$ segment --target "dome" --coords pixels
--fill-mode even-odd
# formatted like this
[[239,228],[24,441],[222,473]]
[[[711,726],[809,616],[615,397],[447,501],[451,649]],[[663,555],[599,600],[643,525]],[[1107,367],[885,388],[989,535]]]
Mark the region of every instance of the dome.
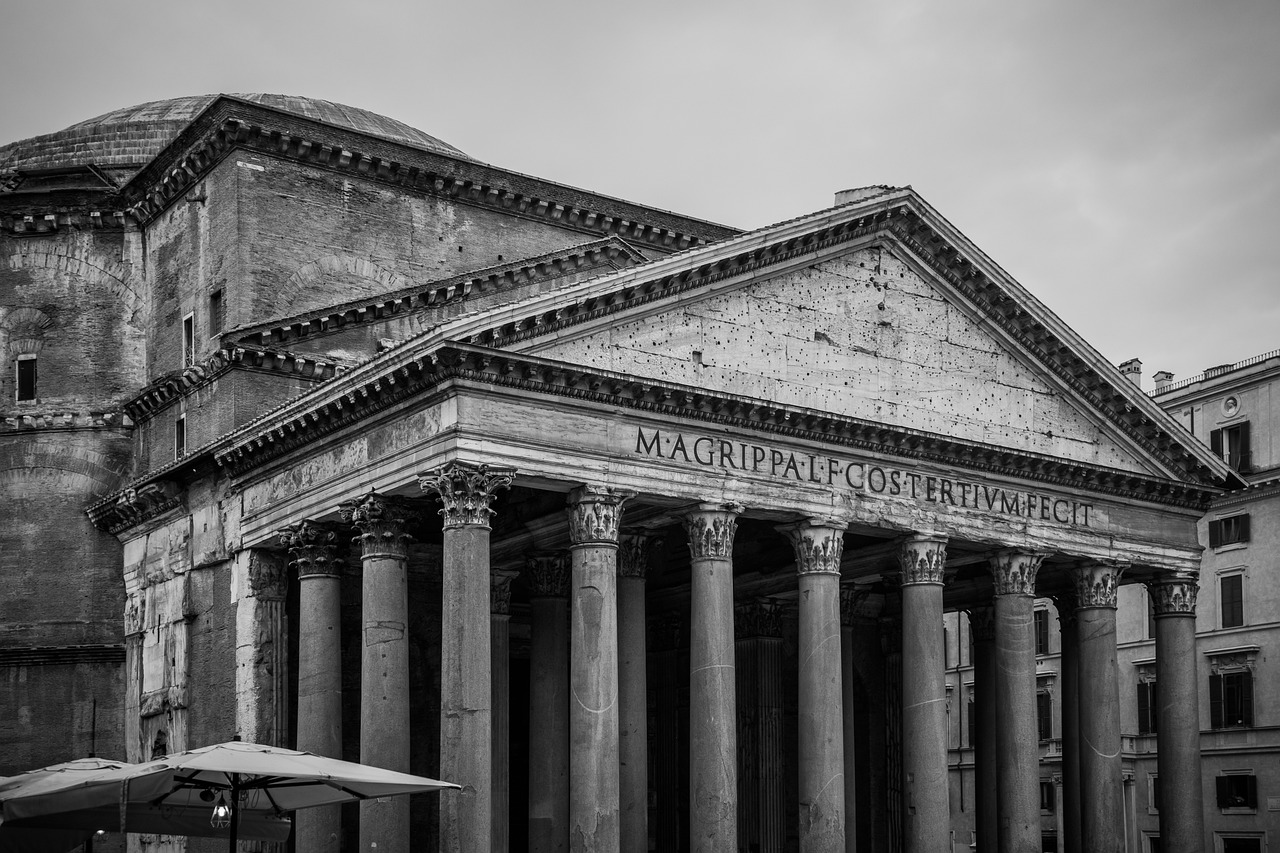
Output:
[[[61,130],[0,146],[0,172],[22,169],[46,169],[93,164],[127,181],[166,146],[203,110],[216,100],[220,95],[201,95],[151,102],[112,111]],[[440,154],[466,158],[464,153],[436,138],[396,120],[361,109],[319,99],[271,94],[238,94],[230,96],[310,119],[354,130]]]

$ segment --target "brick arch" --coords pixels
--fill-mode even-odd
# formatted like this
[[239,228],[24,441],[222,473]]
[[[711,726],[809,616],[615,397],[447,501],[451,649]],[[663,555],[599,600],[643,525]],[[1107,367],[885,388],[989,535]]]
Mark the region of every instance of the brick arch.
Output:
[[368,259],[346,254],[329,254],[299,267],[275,292],[277,300],[273,307],[275,315],[286,315],[296,308],[306,294],[314,292],[336,278],[357,279],[368,282],[370,286],[360,292],[330,293],[314,307],[338,303],[354,298],[388,293],[413,286],[414,282],[402,275],[379,265]]
[[35,439],[28,439],[18,436],[17,440],[0,446],[0,492],[20,489],[30,486],[33,481],[48,480],[51,474],[63,479],[89,502],[119,488],[128,479],[126,465],[115,462],[109,454],[84,448],[69,447],[63,444]]
[[22,307],[6,312],[0,307],[0,340],[3,340],[8,358],[12,359],[21,354],[38,354],[43,346],[45,332],[53,326],[53,321],[40,310],[29,307]]
[[7,269],[37,269],[61,272],[77,276],[93,285],[102,287],[115,297],[126,300],[132,314],[136,314],[144,303],[130,282],[130,277],[123,265],[117,262],[97,262],[81,256],[52,251],[40,251],[23,249],[6,256],[0,256],[0,261]]

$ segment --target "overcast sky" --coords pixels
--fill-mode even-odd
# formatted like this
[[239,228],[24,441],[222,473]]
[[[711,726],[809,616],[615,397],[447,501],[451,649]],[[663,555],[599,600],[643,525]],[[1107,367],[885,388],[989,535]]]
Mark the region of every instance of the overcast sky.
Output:
[[157,99],[214,92],[269,92],[311,96],[371,109],[425,130],[485,162],[739,227],[755,228],[831,205],[835,190],[871,184],[910,185],[1114,363],[1139,356],[1148,389],[1155,370],[1171,370],[1180,378],[1280,347],[1280,1],[1268,0],[1082,2],[946,0],[931,2],[604,2],[549,0],[426,2],[63,2],[9,2],[0,9],[0,143],[52,131],[118,107]]

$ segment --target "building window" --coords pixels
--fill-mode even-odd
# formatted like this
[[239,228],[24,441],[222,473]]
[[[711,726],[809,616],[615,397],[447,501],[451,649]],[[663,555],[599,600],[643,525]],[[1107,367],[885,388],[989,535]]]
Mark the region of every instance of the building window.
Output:
[[1246,513],[1215,520],[1209,521],[1209,533],[1210,547],[1219,547],[1227,545],[1246,542],[1250,540],[1250,515]]
[[20,354],[15,361],[15,372],[16,402],[36,401],[37,397],[37,357],[33,354]]
[[175,459],[180,459],[186,454],[186,442],[185,415],[179,415],[175,422],[174,439]]
[[1151,681],[1137,683],[1138,730],[1139,734],[1151,734],[1157,732],[1157,718],[1156,683]]
[[189,367],[195,365],[195,351],[194,318],[194,314],[189,314],[183,319],[182,326],[182,333],[183,337],[182,344],[183,348],[182,355],[182,367]]
[[1221,577],[1219,587],[1221,619],[1221,626],[1223,629],[1244,626],[1243,609],[1243,574],[1234,574]]
[[1051,694],[1047,692],[1037,692],[1037,716],[1039,741],[1047,741],[1052,739],[1052,701]]
[[1242,472],[1251,470],[1250,425],[1247,421],[1236,425],[1211,431],[1210,440],[1212,451],[1237,471]]
[[217,335],[221,333],[225,325],[223,294],[223,290],[219,289],[212,292],[209,296],[209,314],[210,336]]
[[1149,853],[1161,853],[1162,849],[1159,836],[1148,836],[1148,849]]
[[1160,793],[1159,776],[1156,774],[1148,774],[1148,813],[1155,814],[1159,813],[1160,797]]
[[1262,840],[1261,836],[1239,837],[1225,837],[1221,837],[1223,853],[1262,853]]
[[976,705],[971,697],[966,704],[968,746],[972,748],[976,745],[976,723],[974,710]]
[[1049,622],[1047,609],[1042,608],[1034,610],[1035,654],[1039,656],[1049,655]]
[[1250,773],[1234,773],[1216,777],[1217,802],[1219,809],[1257,809],[1257,790],[1256,777]]
[[1146,618],[1146,638],[1151,639],[1155,637],[1155,625],[1154,602],[1149,592],[1147,595]]
[[1055,786],[1053,782],[1049,780],[1040,780],[1040,808],[1041,812],[1051,814],[1055,812],[1056,808],[1056,795]]
[[1252,690],[1252,672],[1248,670],[1210,675],[1210,695],[1211,727],[1216,729],[1253,726]]

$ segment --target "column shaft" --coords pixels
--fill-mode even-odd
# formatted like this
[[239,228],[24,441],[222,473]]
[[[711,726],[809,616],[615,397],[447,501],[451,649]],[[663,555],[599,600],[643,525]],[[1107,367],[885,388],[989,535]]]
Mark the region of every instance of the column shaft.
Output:
[[690,699],[690,849],[695,853],[737,853],[737,769],[735,657],[733,620],[733,578],[732,545],[738,509],[705,505],[685,517],[691,552]]
[[623,853],[645,853],[649,848],[648,807],[648,727],[645,575],[650,544],[647,537],[640,535],[623,535],[620,540],[618,590],[619,630],[619,684],[620,728],[619,748],[620,798],[620,828]]
[[1061,690],[1062,758],[1063,853],[1082,853],[1081,840],[1079,719],[1079,647],[1074,592],[1054,598],[1059,613],[1061,652]]
[[558,554],[532,558],[529,563],[531,637],[530,658],[529,834],[529,853],[565,853],[569,848],[569,648],[568,555]]
[[917,537],[904,543],[902,557],[902,689],[903,765],[905,797],[904,842],[905,853],[933,853],[947,849],[950,840],[943,632],[943,589],[945,542],[937,539]]
[[999,720],[996,683],[995,616],[993,607],[985,606],[970,610],[970,625],[973,636],[974,693],[974,722],[975,804],[977,843],[979,850],[998,850],[998,781],[997,751]]
[[1119,572],[1110,566],[1095,565],[1076,570],[1078,603],[1077,618],[1079,658],[1079,716],[1082,849],[1091,853],[1121,853],[1125,850],[1124,815],[1116,642],[1116,588]]
[[783,704],[784,651],[781,626],[782,614],[780,605],[764,600],[738,606],[735,613],[735,660],[738,724],[737,742],[739,758],[738,838],[741,849],[766,853],[782,853],[786,843],[786,818],[789,806],[786,799],[784,776],[785,759],[782,726]]
[[1192,853],[1206,848],[1201,771],[1195,621],[1196,583],[1189,579],[1173,579],[1150,584],[1155,612],[1157,700],[1158,769],[1160,785],[1159,819],[1162,850],[1178,853]]
[[492,853],[508,853],[510,839],[510,615],[496,612],[490,615],[491,674],[492,680],[492,737]]
[[841,656],[841,685],[844,783],[845,787],[845,853],[855,853],[857,846],[857,784],[856,727],[854,684],[854,650],[851,618],[847,611],[852,609],[852,604],[848,604],[850,593],[846,591],[842,593],[840,642]]

